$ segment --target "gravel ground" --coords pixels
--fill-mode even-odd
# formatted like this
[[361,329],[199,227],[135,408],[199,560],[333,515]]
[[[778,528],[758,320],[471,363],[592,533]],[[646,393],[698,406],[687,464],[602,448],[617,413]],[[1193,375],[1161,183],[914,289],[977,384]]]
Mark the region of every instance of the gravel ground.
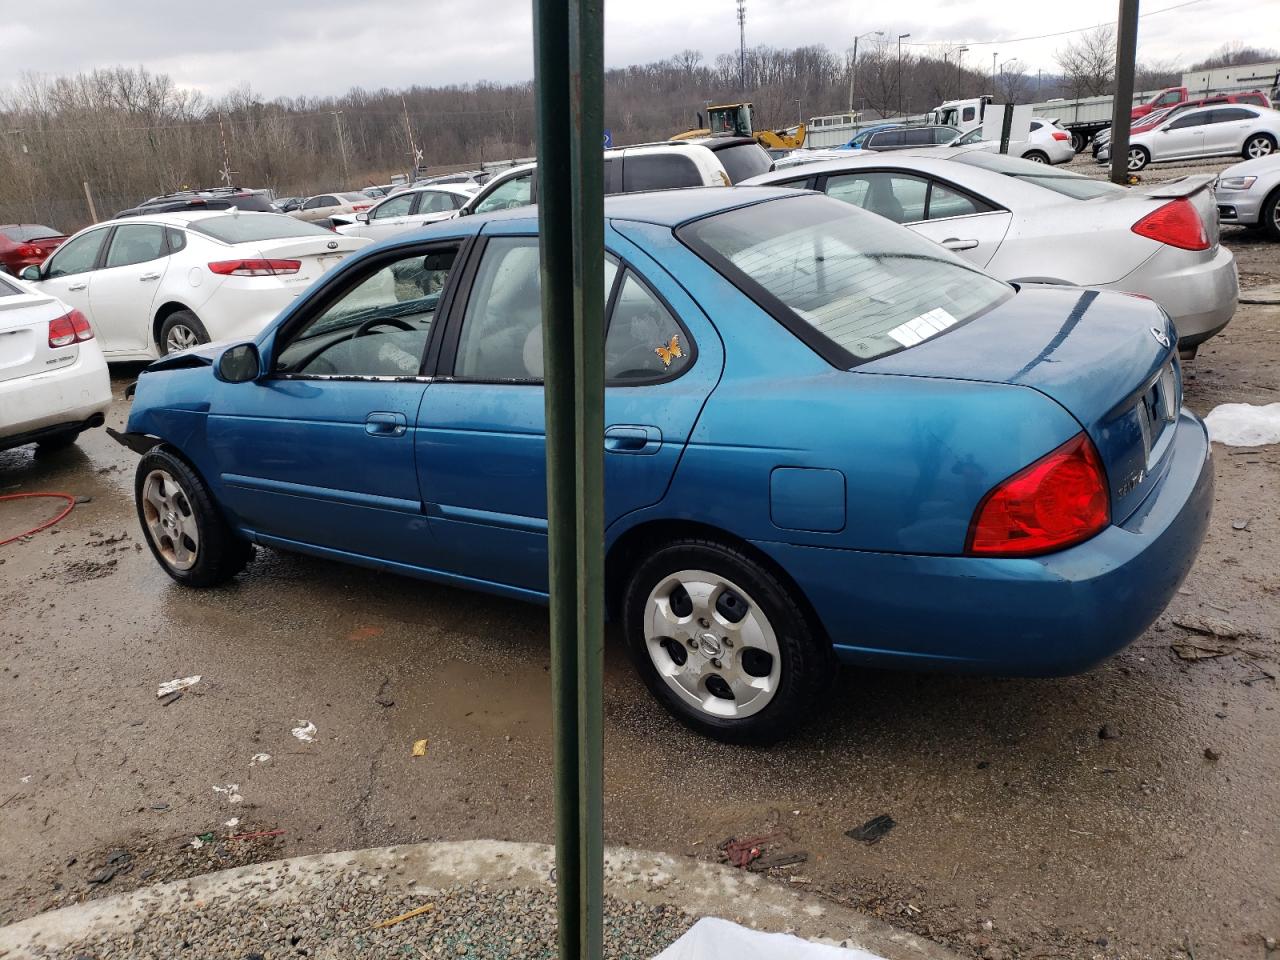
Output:
[[[376,890],[381,877],[370,878],[361,873],[333,876],[294,903],[274,904],[266,912],[260,902],[227,893],[192,909],[165,913],[155,911],[129,936],[85,939],[64,950],[43,954],[51,960],[171,960],[177,953],[207,960],[269,960],[308,957],[318,960],[346,960],[350,958],[448,957],[481,960],[539,960],[556,956],[556,906],[553,892],[529,888],[492,889],[482,884],[459,885],[427,893]],[[619,960],[639,960],[657,955],[691,925],[694,919],[676,908],[605,898],[605,956]],[[375,925],[428,905],[424,913],[380,930]]]

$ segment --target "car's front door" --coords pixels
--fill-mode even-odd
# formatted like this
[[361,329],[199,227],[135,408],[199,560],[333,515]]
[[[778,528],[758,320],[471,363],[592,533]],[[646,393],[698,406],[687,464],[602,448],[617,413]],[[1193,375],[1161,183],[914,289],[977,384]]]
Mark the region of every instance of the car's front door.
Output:
[[1157,131],[1150,138],[1152,149],[1152,159],[1171,159],[1200,156],[1204,153],[1205,131],[1210,111],[1204,110],[1176,116]]
[[427,383],[422,367],[442,297],[447,297],[457,244],[441,244],[389,251],[344,270],[314,292],[263,346],[270,367],[257,382],[217,385],[206,430],[227,505],[262,542],[315,549],[340,558],[367,558],[429,568],[435,555],[420,498],[414,450],[419,406]]
[[112,227],[104,226],[81,233],[61,245],[41,269],[41,279],[36,283],[41,290],[59,298],[70,306],[79,310],[93,323],[94,319],[90,299],[90,284],[95,271],[100,264],[103,248]]
[[142,223],[122,223],[116,226],[100,269],[93,274],[90,295],[96,333],[106,354],[124,353],[133,354],[144,351],[152,344],[151,318],[153,301],[169,265],[169,254],[165,229],[162,225]]
[[[487,240],[458,321],[443,340],[440,370],[425,395],[419,420],[418,460],[422,494],[437,542],[454,574],[523,591],[544,592],[547,584],[545,432],[537,237],[496,235]],[[700,410],[722,371],[722,346],[709,322],[680,286],[628,241],[615,236],[605,278],[609,300],[606,351],[605,450],[607,523],[662,498]]]

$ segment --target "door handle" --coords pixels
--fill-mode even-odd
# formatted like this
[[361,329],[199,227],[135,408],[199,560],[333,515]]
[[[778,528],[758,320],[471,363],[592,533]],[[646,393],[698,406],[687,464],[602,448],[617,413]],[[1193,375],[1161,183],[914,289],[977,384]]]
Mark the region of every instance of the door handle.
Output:
[[407,429],[407,419],[404,414],[395,412],[372,412],[367,415],[365,422],[365,430],[368,435],[378,437],[396,437],[403,436]]
[[86,289],[89,283],[86,282],[68,285],[67,290],[70,292],[81,291]]
[[606,452],[639,455],[651,455],[657,453],[662,443],[662,433],[657,427],[641,425],[616,425],[606,428],[604,442]]
[[139,282],[146,282],[160,279],[160,274],[155,273],[139,275]]
[[951,250],[966,250],[976,248],[979,244],[978,239],[962,239],[953,237],[941,241],[944,248]]

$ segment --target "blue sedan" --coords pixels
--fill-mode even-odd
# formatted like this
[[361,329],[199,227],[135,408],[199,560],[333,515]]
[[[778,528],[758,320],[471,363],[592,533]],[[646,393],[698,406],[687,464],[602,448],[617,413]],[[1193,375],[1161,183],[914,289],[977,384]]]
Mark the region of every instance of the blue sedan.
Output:
[[[1070,288],[1017,288],[994,279],[898,225],[821,195],[781,188],[691,189],[607,199],[606,597],[653,695],[691,727],[732,742],[776,738],[815,709],[837,663],[1047,676],[1084,670],[1131,642],[1158,616],[1194,562],[1213,500],[1209,446],[1203,425],[1183,409],[1175,332],[1165,312],[1149,299]],[[156,559],[176,581],[196,588],[220,585],[243,570],[259,544],[539,602],[547,593],[543,370],[536,217],[529,208],[457,220],[359,252],[303,293],[256,341],[173,354],[140,375],[124,441],[142,455],[134,486],[140,522]]]

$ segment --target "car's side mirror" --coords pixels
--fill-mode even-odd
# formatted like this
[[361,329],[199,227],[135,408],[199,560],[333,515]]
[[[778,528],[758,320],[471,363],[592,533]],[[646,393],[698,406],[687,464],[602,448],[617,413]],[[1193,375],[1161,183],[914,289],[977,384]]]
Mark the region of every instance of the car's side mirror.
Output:
[[261,360],[257,345],[251,341],[229,347],[220,354],[215,364],[215,374],[218,379],[228,383],[241,383],[256,380],[260,374]]
[[22,270],[19,275],[20,279],[28,281],[37,281],[41,279],[41,267],[38,265],[30,265]]
[[369,213],[361,212],[363,213],[357,213],[355,217],[356,221],[362,223],[366,224],[370,222],[370,217]]

